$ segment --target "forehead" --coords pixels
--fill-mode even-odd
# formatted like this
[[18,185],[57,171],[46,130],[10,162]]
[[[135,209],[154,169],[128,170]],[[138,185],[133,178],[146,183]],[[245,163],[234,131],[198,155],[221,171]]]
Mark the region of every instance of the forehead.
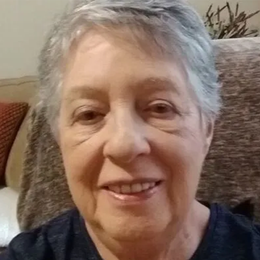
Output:
[[77,43],[72,46],[71,51],[67,60],[65,74],[64,87],[66,90],[80,86],[88,86],[93,89],[98,86],[110,88],[116,85],[126,85],[130,86],[137,85],[141,81],[145,86],[154,85],[165,87],[173,86],[177,88],[186,85],[186,75],[182,65],[178,60],[170,59],[160,56],[155,53],[151,53],[151,55],[144,51],[130,39],[112,36],[108,34],[94,31],[83,36]]

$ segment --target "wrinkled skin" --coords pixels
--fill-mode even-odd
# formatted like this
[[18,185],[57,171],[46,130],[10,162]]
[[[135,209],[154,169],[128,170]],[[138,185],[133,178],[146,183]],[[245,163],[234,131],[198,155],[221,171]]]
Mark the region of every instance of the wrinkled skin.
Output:
[[[204,159],[208,151],[212,137],[212,127],[205,123],[204,118],[196,106],[194,97],[190,90],[187,77],[180,63],[176,60],[146,54],[136,47],[103,34],[93,32],[86,35],[72,48],[66,67],[59,121],[59,141],[69,186],[75,203],[85,220],[88,229],[103,255],[114,249],[124,258],[120,245],[136,243],[136,247],[148,245],[153,246],[156,252],[156,245],[170,245],[174,240],[176,245],[185,244],[184,237],[189,240],[189,247],[197,247],[208,219],[208,211],[194,200]],[[107,191],[108,183],[127,182],[140,179],[145,180],[151,179],[160,181],[153,195],[148,199],[132,203],[118,201]],[[136,251],[133,258],[138,259]],[[188,256],[187,249],[183,255]]]

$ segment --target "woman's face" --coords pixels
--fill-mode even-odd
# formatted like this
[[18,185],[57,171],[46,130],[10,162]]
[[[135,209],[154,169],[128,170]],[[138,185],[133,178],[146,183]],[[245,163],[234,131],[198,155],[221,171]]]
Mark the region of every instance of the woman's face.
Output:
[[156,58],[146,55],[133,45],[94,33],[84,36],[78,44],[73,47],[66,69],[59,122],[60,145],[69,186],[74,201],[89,227],[100,231],[115,239],[130,240],[149,237],[163,232],[171,227],[171,232],[177,232],[188,213],[194,200],[203,162],[211,140],[211,134],[194,103],[194,99],[189,89],[186,75],[177,61]]

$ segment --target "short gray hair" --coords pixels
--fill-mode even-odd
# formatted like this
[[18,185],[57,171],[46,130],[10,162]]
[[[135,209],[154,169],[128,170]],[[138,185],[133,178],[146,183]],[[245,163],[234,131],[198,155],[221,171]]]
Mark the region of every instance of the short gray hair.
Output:
[[195,10],[183,0],[74,0],[63,14],[54,25],[48,36],[48,38],[40,56],[39,74],[40,82],[40,94],[41,104],[45,107],[47,119],[55,132],[55,122],[58,116],[60,100],[60,90],[63,83],[62,64],[73,42],[93,27],[113,28],[113,26],[119,27],[140,28],[145,32],[146,36],[153,40],[159,49],[166,53],[179,53],[189,77],[190,84],[195,94],[199,107],[209,120],[218,115],[221,104],[219,89],[218,76],[215,65],[212,42],[205,28],[202,20]]

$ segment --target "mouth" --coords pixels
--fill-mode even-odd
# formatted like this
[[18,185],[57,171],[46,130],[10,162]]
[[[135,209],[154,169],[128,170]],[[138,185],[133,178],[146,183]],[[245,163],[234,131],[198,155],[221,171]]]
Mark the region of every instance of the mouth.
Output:
[[152,182],[142,182],[130,184],[118,184],[106,186],[105,189],[106,189],[117,194],[127,194],[131,195],[132,194],[136,194],[150,190],[157,186],[162,182],[160,181],[156,181]]
[[152,197],[158,190],[159,186],[161,186],[162,182],[163,181],[140,181],[142,182],[128,183],[116,183],[105,186],[104,185],[104,190],[108,192],[114,199],[125,202],[140,202],[144,200],[146,200]]

